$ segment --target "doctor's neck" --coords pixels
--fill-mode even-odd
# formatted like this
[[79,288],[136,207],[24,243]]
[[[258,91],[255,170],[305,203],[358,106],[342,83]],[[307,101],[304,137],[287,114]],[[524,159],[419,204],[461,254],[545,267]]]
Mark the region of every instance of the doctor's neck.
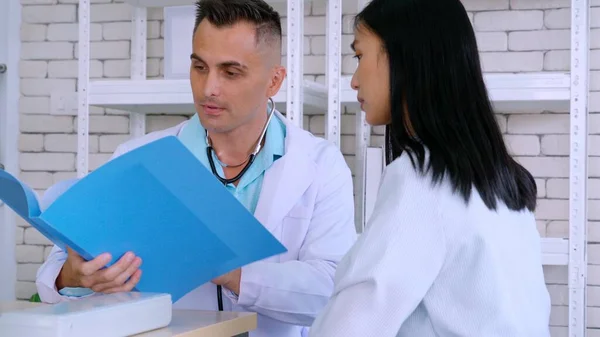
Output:
[[[254,150],[257,142],[261,135],[268,118],[268,114],[257,114],[257,115],[243,124],[227,132],[210,132],[208,133],[212,146],[220,161],[228,165],[234,166],[240,164],[245,163],[249,156]],[[266,111],[266,108],[260,111]],[[262,143],[266,137],[263,137]]]

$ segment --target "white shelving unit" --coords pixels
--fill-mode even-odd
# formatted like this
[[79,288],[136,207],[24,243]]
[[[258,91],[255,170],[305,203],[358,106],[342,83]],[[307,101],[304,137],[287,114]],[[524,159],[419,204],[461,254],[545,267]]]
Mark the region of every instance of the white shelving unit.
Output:
[[[155,113],[176,114],[190,113],[195,109],[189,80],[161,80],[146,79],[135,80],[102,81],[94,81],[90,83],[89,105],[128,111],[143,114]],[[302,106],[305,113],[323,113],[327,105],[327,95],[324,85],[304,80],[303,87],[304,98]],[[287,80],[285,80],[280,91],[273,99],[276,103],[285,108],[279,110],[286,112],[285,105],[287,94]]]
[[[147,11],[148,7],[187,6],[195,4],[195,0],[124,0],[133,7],[131,53],[131,79],[123,80],[89,80],[90,60],[90,0],[79,0],[79,68],[77,102],[78,134],[77,173],[79,177],[87,174],[89,170],[89,106],[96,106],[124,110],[130,112],[130,128],[132,137],[138,137],[145,134],[145,114],[152,113],[193,113],[194,109],[191,89],[187,80],[169,79],[147,79],[146,73],[147,41]],[[323,113],[328,110],[334,112],[329,114],[327,125],[328,132],[327,137],[339,146],[340,140],[340,111],[339,94],[341,58],[341,0],[328,0],[326,17],[334,19],[327,20],[327,37],[334,42],[327,45],[327,85],[303,80],[304,36],[304,10],[305,0],[266,0],[270,3],[287,3],[287,77],[279,93],[273,98],[279,110],[285,113],[289,120],[302,128],[303,114]]]
[[[542,246],[544,264],[568,266],[569,298],[569,337],[585,337],[586,308],[585,289],[587,273],[586,239],[587,223],[587,135],[589,52],[589,0],[571,0],[571,71],[567,73],[554,73],[485,74],[485,79],[493,105],[499,111],[532,111],[547,110],[570,111],[571,123],[569,239],[544,239]],[[356,92],[350,88],[350,76],[341,76],[341,0],[327,0],[327,45],[326,85],[303,80],[304,0],[266,0],[272,3],[287,3],[287,79],[280,92],[274,99],[278,106],[294,124],[302,127],[303,115],[326,112],[326,138],[340,146],[340,110],[356,111],[356,219],[358,233],[362,231],[372,208],[383,166],[383,149],[369,147],[371,132],[356,101]],[[132,138],[145,134],[145,113],[192,113],[194,108],[188,80],[146,79],[146,47],[147,7],[157,7],[193,5],[195,0],[124,0],[134,7],[132,20],[133,26],[131,49],[131,79],[89,81],[90,55],[90,0],[79,0],[79,75],[77,100],[78,136],[77,173],[82,176],[88,173],[89,106],[97,106],[130,111]],[[344,0],[357,1],[361,7],[369,0]]]
[[588,131],[589,98],[590,10],[589,0],[571,0],[571,68],[570,77],[571,81],[570,92],[570,182],[569,247],[568,279],[569,295],[569,335],[576,337],[586,336],[586,324],[587,302],[586,296],[587,274],[587,229],[588,213],[587,208],[588,196],[587,192],[588,172]]
[[[484,74],[484,77],[490,98],[494,104],[494,108],[498,111],[517,111],[521,112],[536,111],[543,109],[551,111],[565,111],[569,109],[570,101],[570,77],[569,73],[560,73],[545,72],[541,73],[522,73],[518,74],[498,73],[490,73]],[[351,76],[343,76],[341,81],[341,99],[345,107],[352,110],[356,110],[360,108],[356,100],[356,91],[350,87]]]

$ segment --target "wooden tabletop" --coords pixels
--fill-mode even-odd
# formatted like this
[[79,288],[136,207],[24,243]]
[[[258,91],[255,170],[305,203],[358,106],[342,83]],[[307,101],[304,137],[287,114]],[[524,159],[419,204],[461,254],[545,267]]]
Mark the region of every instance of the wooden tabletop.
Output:
[[229,337],[244,333],[256,329],[256,314],[252,313],[202,311],[190,310],[174,310],[171,323],[168,327],[136,335],[136,337],[161,337],[165,336],[192,337],[207,337],[211,336],[218,337]]
[[40,305],[40,303],[35,303],[23,301],[16,301],[12,302],[0,302],[0,313],[5,312],[16,310],[32,308]]
[[[163,328],[135,335],[136,337],[230,337],[248,332],[257,328],[257,318],[255,313],[237,312],[201,311],[197,310],[173,310],[172,320],[168,327]],[[0,302],[0,313],[9,311],[25,309],[47,304],[19,301],[15,302]]]

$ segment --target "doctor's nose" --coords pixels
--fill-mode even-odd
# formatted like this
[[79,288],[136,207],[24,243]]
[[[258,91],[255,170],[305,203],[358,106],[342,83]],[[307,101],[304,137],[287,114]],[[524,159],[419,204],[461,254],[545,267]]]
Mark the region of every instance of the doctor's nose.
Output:
[[221,86],[220,81],[217,74],[213,73],[209,73],[205,78],[204,85],[204,93],[206,97],[217,96],[221,95],[220,94],[220,88]]

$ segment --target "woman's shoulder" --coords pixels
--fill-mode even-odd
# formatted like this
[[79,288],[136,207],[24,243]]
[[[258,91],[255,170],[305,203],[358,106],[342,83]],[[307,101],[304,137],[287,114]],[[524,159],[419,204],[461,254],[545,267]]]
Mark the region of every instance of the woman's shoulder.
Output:
[[425,161],[423,170],[420,169],[416,157],[412,157],[407,153],[405,152],[388,164],[385,168],[382,178],[382,187],[386,184],[391,184],[397,187],[410,188],[414,188],[427,187],[428,191],[432,186],[432,180],[426,169],[427,161]]
[[416,156],[411,157],[408,153],[404,153],[398,157],[386,166],[379,187],[379,197],[383,198],[387,197],[404,201],[404,207],[408,204],[413,204],[411,208],[415,207],[414,203],[419,200],[418,210],[423,210],[423,207],[440,211],[449,204],[445,200],[458,198],[452,191],[450,182],[445,178],[434,181],[431,171],[427,169],[428,160],[426,155],[422,170],[419,165]]
[[387,165],[384,170],[382,177],[379,183],[379,199],[383,199],[388,198],[396,200],[403,200],[405,205],[408,200],[414,199],[417,195],[420,199],[438,198],[436,197],[432,180],[426,172],[419,169],[417,163],[413,164],[408,154],[402,154]]
[[447,213],[445,210],[448,196],[444,193],[440,193],[439,185],[433,184],[431,176],[426,170],[420,170],[416,160],[414,166],[409,154],[402,154],[387,165],[379,185],[379,189],[376,202],[370,216],[368,227],[377,232],[385,233],[392,241],[401,240],[411,237],[415,240],[434,240],[439,243],[438,247],[441,249],[445,240],[445,218]]
[[391,175],[395,177],[399,175],[417,175],[417,167],[413,163],[410,156],[406,151],[396,158],[385,167],[385,175]]

